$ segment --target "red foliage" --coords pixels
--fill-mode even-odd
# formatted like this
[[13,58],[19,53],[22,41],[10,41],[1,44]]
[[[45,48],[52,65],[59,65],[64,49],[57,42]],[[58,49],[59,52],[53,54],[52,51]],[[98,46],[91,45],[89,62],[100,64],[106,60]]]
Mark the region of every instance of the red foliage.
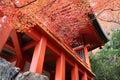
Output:
[[80,2],[77,0],[76,1],[70,0],[60,0],[62,1],[57,0],[56,1],[50,2],[49,1],[49,5],[43,7],[43,11],[41,8],[42,11],[41,12],[36,14],[40,19],[41,17],[44,24],[45,24],[48,29],[58,37],[65,41],[65,42],[70,44],[73,40],[75,38],[79,36],[79,31],[88,25],[89,23],[88,13],[90,12],[90,8],[88,4],[88,2],[82,1],[84,2]]
[[21,31],[26,30],[26,28],[32,27],[37,24],[31,19],[37,17],[38,17],[44,25],[46,25],[47,29],[53,33],[55,35],[65,41],[65,42],[70,44],[73,40],[75,38],[79,36],[79,31],[88,25],[89,23],[88,13],[90,13],[91,9],[89,6],[89,3],[87,1],[79,0],[45,0],[41,1],[31,0],[7,0],[5,1],[1,1],[1,10],[3,11],[4,15],[8,17],[10,22]]

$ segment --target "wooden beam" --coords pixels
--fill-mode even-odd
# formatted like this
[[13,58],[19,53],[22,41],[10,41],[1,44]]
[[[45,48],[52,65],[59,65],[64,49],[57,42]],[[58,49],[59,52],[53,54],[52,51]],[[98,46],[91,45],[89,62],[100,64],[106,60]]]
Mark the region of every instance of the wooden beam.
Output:
[[42,35],[40,40],[35,47],[35,48],[32,60],[30,68],[30,71],[33,72],[40,73],[41,75],[43,68],[44,60],[46,48],[47,40],[44,36],[43,37]]
[[54,54],[51,55],[45,57],[45,62],[51,61],[54,60],[55,60],[59,57]]
[[7,42],[5,45],[5,47],[6,47],[11,50],[14,51],[15,51],[14,47],[12,46],[13,45]]
[[17,59],[16,66],[20,68],[22,69],[20,70],[23,70],[24,64],[25,63],[23,59],[22,54],[21,45],[19,39],[18,34],[14,28],[11,34],[11,37],[13,42],[16,53]]
[[23,47],[22,49],[23,51],[27,50],[32,47],[34,47],[37,43],[39,41],[32,41],[30,42]]
[[65,59],[68,64],[73,67],[74,67],[74,63],[76,62],[72,61],[72,59],[70,57],[66,56]]
[[78,68],[80,73],[83,74],[84,74],[83,68],[79,67]]
[[63,53],[62,53],[60,57],[58,58],[56,63],[56,67],[55,80],[65,80],[65,57]]
[[11,57],[7,60],[10,62],[13,62],[17,60],[17,56],[15,55]]
[[79,65],[75,64],[72,70],[71,75],[72,80],[79,80],[79,75],[78,66]]
[[25,32],[25,34],[26,34],[33,39],[33,40],[38,41],[40,40],[40,36],[42,36],[36,32],[32,27],[31,29]]
[[75,51],[79,51],[78,50],[84,49],[84,45],[79,46],[72,49]]
[[59,56],[60,56],[60,51],[51,43],[53,42],[48,42],[47,45],[47,47],[51,50],[56,54]]
[[12,62],[16,61],[17,57],[16,59],[16,55],[12,56],[13,57],[8,57],[2,54],[0,54],[0,58],[1,57],[5,59],[10,62]]

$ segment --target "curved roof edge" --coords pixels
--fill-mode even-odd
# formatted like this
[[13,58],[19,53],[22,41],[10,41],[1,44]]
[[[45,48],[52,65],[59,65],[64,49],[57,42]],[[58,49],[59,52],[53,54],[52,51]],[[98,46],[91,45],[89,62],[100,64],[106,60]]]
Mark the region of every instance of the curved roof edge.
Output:
[[92,21],[92,23],[95,28],[97,32],[100,36],[101,38],[104,42],[105,43],[109,41],[107,37],[105,35],[98,22],[94,15],[95,14],[88,14],[88,15]]

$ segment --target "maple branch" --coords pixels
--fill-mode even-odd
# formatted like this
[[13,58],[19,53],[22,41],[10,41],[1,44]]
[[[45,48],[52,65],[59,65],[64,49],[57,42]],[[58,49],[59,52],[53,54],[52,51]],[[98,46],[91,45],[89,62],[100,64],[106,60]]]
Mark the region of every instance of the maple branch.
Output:
[[98,17],[99,20],[107,22],[112,22],[120,25],[120,22],[119,21],[111,20],[105,20],[101,18]]
[[27,6],[37,1],[38,0],[34,0],[28,3],[25,3],[25,5],[19,6],[17,6],[14,2],[14,0],[11,0],[13,3],[16,9],[17,8],[22,8]]
[[[116,9],[108,8],[106,9],[104,9],[96,15],[95,14],[95,18],[97,18],[102,21],[108,22],[112,22],[120,25],[120,21],[118,20],[117,20],[118,19],[120,18],[118,18],[116,19],[115,21],[114,19],[110,20],[112,19],[107,19],[107,20],[99,17],[100,15],[106,11],[112,11],[113,12],[120,11],[120,8]],[[119,17],[117,14],[114,16]],[[118,12],[118,14],[119,14],[119,13]],[[93,17],[93,19],[94,19],[94,18]]]
[[106,9],[105,9],[98,13],[96,16],[98,16],[103,13],[103,12],[108,10],[113,11],[119,11],[120,9],[120,8],[116,9],[108,8]]

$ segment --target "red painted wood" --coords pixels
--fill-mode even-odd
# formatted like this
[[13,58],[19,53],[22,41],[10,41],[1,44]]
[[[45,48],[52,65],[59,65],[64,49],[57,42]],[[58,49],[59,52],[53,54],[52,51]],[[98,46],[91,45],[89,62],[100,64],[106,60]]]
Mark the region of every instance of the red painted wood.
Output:
[[12,44],[7,42],[5,45],[5,47],[6,47],[11,50],[15,51],[15,50]]
[[74,63],[76,63],[72,60],[74,59],[72,59],[68,56],[65,56],[65,59],[68,64],[72,67],[74,67]]
[[17,56],[15,55],[11,57],[7,60],[10,62],[13,62],[17,60]]
[[54,54],[51,55],[45,57],[45,62],[51,61],[54,60],[55,60],[59,57]]
[[60,54],[62,55],[57,59],[56,63],[56,67],[55,80],[65,80],[65,58],[64,54]]
[[75,64],[73,69],[72,70],[71,76],[72,80],[79,80],[79,77],[78,66],[79,65]]
[[37,44],[35,48],[32,60],[31,64],[30,69],[31,72],[42,73],[44,61],[45,53],[47,41],[47,39],[43,36],[42,35],[40,40]]
[[79,46],[72,49],[76,51],[83,49],[84,47],[84,45]]
[[35,30],[31,28],[31,29],[25,32],[25,34],[26,34],[33,39],[33,40],[38,41],[40,40],[40,36],[42,36],[36,32],[38,31],[35,31]]
[[57,55],[60,56],[60,50],[55,46],[57,45],[53,46],[53,44],[51,44],[55,42],[49,42],[47,43],[47,47]]
[[81,80],[88,80],[87,75],[87,73],[85,71],[84,73]]
[[37,44],[37,42],[36,41],[32,41],[27,44],[22,48],[23,50],[24,51],[30,48],[31,48]]
[[23,53],[21,47],[20,39],[18,35],[18,34],[14,28],[11,34],[11,36],[14,46],[17,58],[16,66],[21,68],[22,71],[24,69],[25,61],[23,59]]
[[94,80],[94,78],[89,79],[92,80]]
[[87,44],[84,48],[84,51],[86,62],[90,68],[90,61],[88,51],[88,50],[87,46],[88,48]]
[[1,28],[0,31],[0,53],[7,40],[13,28],[14,27],[8,26],[5,28]]

